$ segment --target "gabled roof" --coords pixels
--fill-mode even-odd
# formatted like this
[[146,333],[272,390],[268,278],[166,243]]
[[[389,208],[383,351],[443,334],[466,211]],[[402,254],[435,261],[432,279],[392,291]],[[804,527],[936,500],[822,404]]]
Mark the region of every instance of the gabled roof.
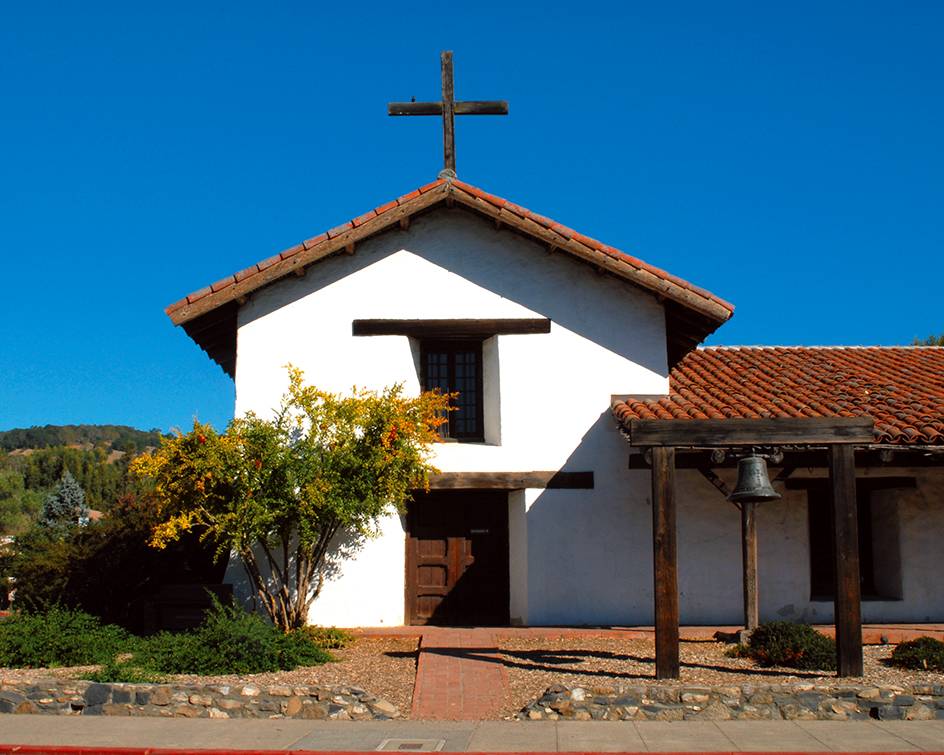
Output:
[[666,398],[616,401],[612,409],[625,428],[632,419],[704,419],[871,416],[874,420],[874,443],[916,446],[944,446],[944,347],[704,347],[687,354],[670,374],[670,393]]
[[193,293],[165,309],[175,325],[181,326],[232,377],[235,373],[237,307],[253,292],[289,275],[304,275],[306,268],[334,255],[355,253],[358,243],[379,233],[408,228],[410,218],[440,205],[472,212],[493,220],[497,229],[506,228],[545,244],[549,249],[588,263],[625,281],[655,294],[665,304],[668,354],[670,367],[731,317],[735,307],[708,292],[653,266],[524,208],[458,180],[445,171],[436,181]]

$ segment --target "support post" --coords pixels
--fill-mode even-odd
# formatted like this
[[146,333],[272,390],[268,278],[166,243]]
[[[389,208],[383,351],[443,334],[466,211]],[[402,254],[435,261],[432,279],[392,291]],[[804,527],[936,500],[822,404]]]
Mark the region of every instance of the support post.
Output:
[[755,516],[757,503],[741,502],[741,514],[743,585],[744,617],[745,628],[749,631],[753,631],[759,625],[759,611],[757,565],[758,555],[756,521]]
[[863,661],[857,519],[857,507],[855,483],[854,449],[847,444],[830,444],[829,449],[830,497],[834,528],[834,544],[836,563],[836,573],[834,607],[837,645],[837,673],[839,677],[862,676],[864,669]]
[[652,504],[653,526],[654,590],[654,610],[656,673],[656,679],[677,679],[680,675],[679,650],[679,624],[678,571],[676,537],[675,452],[675,447],[652,447]]
[[452,51],[442,51],[441,56],[442,80],[442,105],[444,144],[444,168],[456,172],[454,119],[455,107],[453,69],[453,58]]

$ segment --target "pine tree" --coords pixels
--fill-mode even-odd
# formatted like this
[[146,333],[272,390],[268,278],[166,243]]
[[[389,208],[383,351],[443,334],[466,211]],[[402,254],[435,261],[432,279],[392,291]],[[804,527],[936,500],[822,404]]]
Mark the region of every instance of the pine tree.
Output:
[[85,494],[70,472],[66,469],[54,491],[48,495],[43,504],[43,510],[41,522],[44,527],[61,534],[71,526],[88,524],[89,510],[85,503]]

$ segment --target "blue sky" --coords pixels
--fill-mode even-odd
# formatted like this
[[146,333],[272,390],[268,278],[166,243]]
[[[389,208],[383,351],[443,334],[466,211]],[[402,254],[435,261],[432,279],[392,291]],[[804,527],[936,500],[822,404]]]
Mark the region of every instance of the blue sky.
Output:
[[459,100],[507,99],[509,116],[456,119],[458,177],[688,279],[737,305],[735,317],[708,340],[714,344],[902,344],[944,329],[944,2],[674,2],[450,4],[250,2],[35,2],[0,4],[0,255],[5,283],[0,301],[0,429],[49,424],[126,424],[145,429],[189,425],[194,415],[222,427],[233,414],[234,384],[163,312],[164,307],[196,290],[433,180],[442,166],[441,120],[387,117],[387,102],[440,99],[439,51],[454,50],[456,95]]

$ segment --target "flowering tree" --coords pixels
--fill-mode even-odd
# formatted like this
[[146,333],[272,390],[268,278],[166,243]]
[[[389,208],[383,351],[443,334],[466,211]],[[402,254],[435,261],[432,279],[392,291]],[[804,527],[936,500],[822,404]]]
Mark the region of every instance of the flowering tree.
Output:
[[158,452],[138,458],[133,467],[138,476],[150,480],[161,509],[162,524],[155,529],[151,543],[160,548],[193,527],[214,538],[221,552],[231,549],[239,555],[255,590],[274,624],[288,631],[305,625],[310,605],[322,589],[326,557],[334,537],[342,528],[368,537],[375,536],[380,518],[395,511],[402,512],[414,489],[428,486],[430,444],[438,439],[437,428],[443,423],[449,397],[434,392],[407,398],[398,384],[379,393],[355,390],[352,396],[331,395],[304,384],[302,371],[289,367],[289,389],[275,418],[267,421],[250,413],[231,422],[225,435],[216,433],[212,427],[195,422],[192,430],[165,442]]

